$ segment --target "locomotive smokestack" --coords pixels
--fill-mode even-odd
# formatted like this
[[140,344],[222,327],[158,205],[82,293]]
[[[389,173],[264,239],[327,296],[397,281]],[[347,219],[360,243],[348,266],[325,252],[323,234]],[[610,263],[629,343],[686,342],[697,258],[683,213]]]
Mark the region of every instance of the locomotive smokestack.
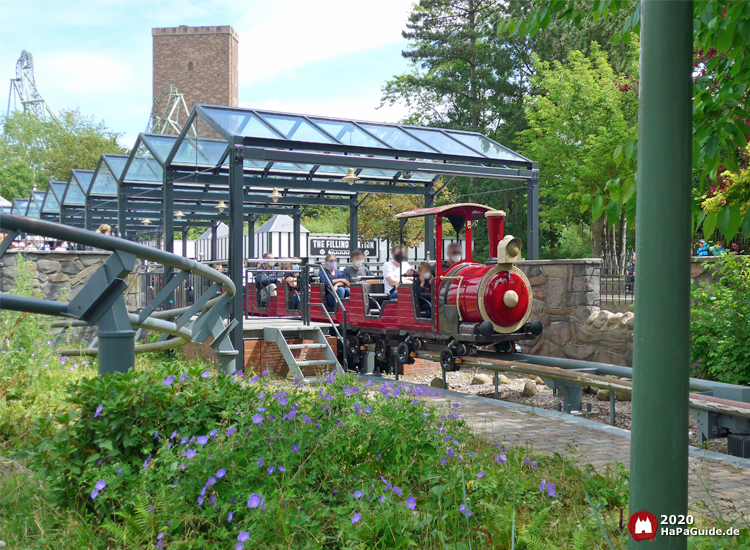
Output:
[[501,210],[487,211],[485,214],[488,224],[489,248],[489,255],[490,259],[497,259],[497,254],[498,246],[503,237],[505,212]]

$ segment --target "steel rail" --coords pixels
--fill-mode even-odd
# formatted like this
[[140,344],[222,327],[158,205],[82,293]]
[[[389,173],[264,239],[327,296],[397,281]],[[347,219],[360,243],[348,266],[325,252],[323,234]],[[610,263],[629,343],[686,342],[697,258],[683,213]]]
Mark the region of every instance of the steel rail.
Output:
[[[198,275],[220,285],[226,293],[233,295],[236,291],[235,285],[227,276],[212,268],[195,261],[144,245],[122,239],[39,219],[29,218],[10,214],[0,213],[0,229],[21,233],[40,235],[110,251],[121,251],[131,253],[142,259],[159,263],[165,266]],[[154,312],[141,322],[138,315],[129,313],[128,318],[132,327],[168,334],[173,337],[158,342],[135,345],[135,352],[139,353],[164,350],[178,347],[190,341],[193,333],[190,329],[165,320],[177,317],[190,310],[191,306]],[[0,302],[3,308],[64,317],[72,317],[67,312],[68,303],[49,300],[23,298],[7,294],[0,293]],[[60,355],[73,356],[96,356],[99,352],[99,348],[61,349]],[[85,321],[54,322],[52,326],[89,326]],[[206,302],[196,313],[210,309],[222,298],[217,297]]]
[[[470,366],[499,371],[514,372],[552,378],[585,386],[589,385],[601,388],[632,393],[632,380],[613,379],[604,376],[575,371],[569,369],[521,363],[493,358],[490,353],[481,352],[474,355],[461,357],[461,366]],[[690,393],[689,396],[690,408],[723,413],[750,418],[750,403]],[[425,352],[417,354],[417,358],[426,359],[432,361],[440,361],[439,354]]]

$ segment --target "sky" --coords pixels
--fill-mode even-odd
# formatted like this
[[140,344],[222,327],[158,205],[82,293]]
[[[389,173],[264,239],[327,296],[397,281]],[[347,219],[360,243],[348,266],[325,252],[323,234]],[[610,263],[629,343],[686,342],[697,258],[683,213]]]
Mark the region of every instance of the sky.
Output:
[[[400,36],[414,0],[109,0],[0,0],[0,76],[7,84],[15,75],[15,64],[24,48],[33,54],[36,87],[54,111],[76,108],[124,135],[121,142],[130,147],[147,124],[152,103],[152,27],[231,25],[239,35],[239,106],[379,121],[398,121],[407,114],[403,106],[379,108],[382,85],[389,79],[410,69],[400,53],[408,43]],[[1,85],[2,113],[7,109],[9,84]]]

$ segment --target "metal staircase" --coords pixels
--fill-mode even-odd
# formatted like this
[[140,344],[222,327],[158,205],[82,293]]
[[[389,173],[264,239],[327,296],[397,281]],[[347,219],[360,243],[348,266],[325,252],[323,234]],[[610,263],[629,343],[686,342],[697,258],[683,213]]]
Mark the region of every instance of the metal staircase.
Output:
[[[264,341],[276,343],[295,380],[301,380],[307,382],[315,381],[313,379],[304,377],[302,367],[312,366],[333,367],[324,370],[335,370],[339,374],[343,374],[344,370],[338,360],[333,350],[319,327],[265,327],[263,333]],[[307,360],[306,355],[313,350],[322,352],[324,359],[317,359]],[[286,333],[296,339],[301,339],[310,343],[291,344],[287,342]],[[296,350],[300,351],[299,358],[294,356]]]

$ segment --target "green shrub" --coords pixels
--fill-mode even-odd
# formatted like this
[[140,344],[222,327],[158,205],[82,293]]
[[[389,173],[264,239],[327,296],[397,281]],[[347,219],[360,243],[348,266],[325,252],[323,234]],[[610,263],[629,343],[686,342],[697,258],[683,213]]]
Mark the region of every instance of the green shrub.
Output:
[[[473,436],[458,416],[458,404],[445,410],[426,406],[421,399],[431,388],[412,389],[388,383],[380,387],[356,385],[352,379],[331,376],[320,386],[302,388],[256,376],[201,376],[201,370],[164,363],[145,371],[81,382],[73,400],[81,412],[57,416],[58,430],[50,420],[40,423],[39,436],[44,438],[33,461],[53,487],[57,500],[93,517],[106,534],[124,547],[158,548],[245,548],[469,548],[480,548],[607,547],[594,519],[584,517],[585,503],[581,470],[559,457],[532,459],[526,449],[494,447]],[[597,480],[601,495],[600,513],[620,549],[625,541],[612,518],[625,495],[612,496],[610,492],[627,490],[603,478]]]
[[[25,438],[35,418],[47,414],[53,414],[67,410],[65,384],[95,372],[88,359],[61,357],[53,344],[51,320],[46,317],[34,314],[0,309],[0,445],[12,438]],[[16,268],[15,288],[9,294],[42,299],[40,291],[33,286],[32,263],[27,261],[19,253]]]
[[743,256],[723,256],[714,264],[704,264],[705,270],[715,270],[720,277],[719,282],[695,285],[692,294],[691,347],[691,357],[693,362],[699,362],[700,375],[706,378],[734,384],[750,384],[750,297],[750,258]]
[[570,224],[563,227],[554,245],[543,246],[541,253],[541,258],[550,259],[587,258],[592,257],[592,251],[591,232],[589,226],[585,224],[576,225]]

